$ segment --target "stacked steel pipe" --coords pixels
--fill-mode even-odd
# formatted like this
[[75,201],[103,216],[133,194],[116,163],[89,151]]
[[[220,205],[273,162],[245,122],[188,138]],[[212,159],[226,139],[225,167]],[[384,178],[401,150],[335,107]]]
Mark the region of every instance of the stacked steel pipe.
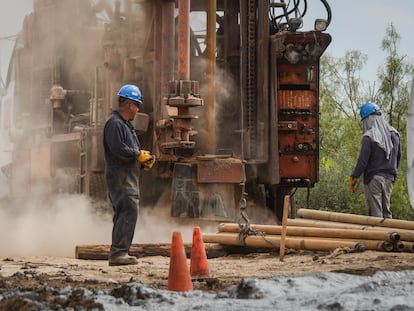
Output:
[[[405,220],[385,219],[374,217],[306,209],[299,209],[297,215],[298,219],[288,219],[286,233],[286,248],[317,251],[332,251],[336,249],[345,247],[355,251],[371,250],[386,251],[414,252],[414,222]],[[231,223],[223,223],[218,226],[218,233],[202,235],[205,243],[216,243],[228,245],[243,245],[251,247],[272,248],[278,249],[280,245],[282,226],[276,225],[262,225],[252,224],[246,227]]]

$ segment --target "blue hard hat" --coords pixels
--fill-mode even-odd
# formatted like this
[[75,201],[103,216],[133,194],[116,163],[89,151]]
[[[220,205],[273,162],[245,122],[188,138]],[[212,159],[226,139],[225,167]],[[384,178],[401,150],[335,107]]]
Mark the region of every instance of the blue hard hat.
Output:
[[132,100],[142,105],[142,95],[140,90],[137,86],[130,84],[126,84],[121,87],[118,93],[118,96]]
[[380,107],[376,104],[371,102],[366,102],[368,103],[363,104],[360,109],[360,113],[361,121],[368,117],[368,116],[372,114],[380,111]]

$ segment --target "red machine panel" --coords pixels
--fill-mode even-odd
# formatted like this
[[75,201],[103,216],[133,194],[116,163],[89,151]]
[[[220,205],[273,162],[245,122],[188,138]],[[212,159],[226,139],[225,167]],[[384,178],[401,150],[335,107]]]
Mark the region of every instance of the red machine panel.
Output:
[[304,47],[310,44],[305,41],[296,41],[296,36],[285,37],[284,45],[290,48],[285,50],[283,57],[278,56],[277,63],[277,84],[276,100],[278,119],[278,139],[279,161],[279,171],[281,182],[297,186],[312,185],[318,180],[319,142],[319,130],[318,86],[319,58],[317,57],[313,58],[308,55],[302,54],[297,55],[306,55],[301,58],[295,58],[288,53],[288,51],[299,52],[305,49]]

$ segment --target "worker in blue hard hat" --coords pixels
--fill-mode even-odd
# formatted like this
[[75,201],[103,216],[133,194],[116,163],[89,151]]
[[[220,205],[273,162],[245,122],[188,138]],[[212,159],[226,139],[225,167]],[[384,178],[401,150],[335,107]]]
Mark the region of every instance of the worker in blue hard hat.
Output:
[[138,217],[139,201],[139,178],[141,166],[152,168],[155,160],[149,151],[141,149],[140,144],[133,125],[131,122],[142,107],[142,95],[140,89],[134,85],[128,84],[121,87],[118,93],[118,110],[114,111],[105,124],[103,137],[104,143],[105,167],[105,176],[107,185],[108,195],[114,211],[112,237],[112,242],[109,255],[109,265],[113,266],[118,265],[123,265],[138,264],[137,258],[129,255],[129,251],[133,238]]
[[380,107],[376,104],[371,102],[367,102],[360,107],[360,115],[362,124],[363,134],[360,153],[357,163],[350,177],[349,184],[352,191],[356,192],[356,185],[359,177],[363,174],[365,199],[369,215],[372,216],[386,218],[392,218],[392,213],[390,207],[390,200],[394,182],[395,182],[401,158],[401,150],[400,137],[398,131],[386,122],[381,113]]

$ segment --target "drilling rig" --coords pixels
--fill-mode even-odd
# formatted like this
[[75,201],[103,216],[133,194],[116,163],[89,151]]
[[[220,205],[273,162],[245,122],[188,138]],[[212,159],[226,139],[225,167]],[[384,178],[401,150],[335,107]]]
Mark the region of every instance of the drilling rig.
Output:
[[151,150],[157,160],[153,168],[141,172],[141,205],[157,208],[157,201],[167,192],[171,217],[225,220],[236,220],[239,211],[252,202],[266,206],[281,220],[284,196],[299,187],[312,188],[318,180],[319,142],[319,61],[332,39],[325,31],[331,21],[331,10],[326,0],[319,1],[325,17],[315,20],[314,29],[301,32],[308,5],[307,0],[285,1],[263,0],[131,0],[117,1],[53,0],[33,0],[33,12],[25,18],[22,31],[16,44],[10,69],[14,78],[12,104],[2,102],[3,119],[7,119],[13,141],[12,161],[8,168],[11,199],[66,192],[85,194],[98,202],[106,202],[102,139],[103,125],[113,109],[117,108],[117,91],[125,83],[138,85],[143,95],[144,107],[134,121],[143,149]]

